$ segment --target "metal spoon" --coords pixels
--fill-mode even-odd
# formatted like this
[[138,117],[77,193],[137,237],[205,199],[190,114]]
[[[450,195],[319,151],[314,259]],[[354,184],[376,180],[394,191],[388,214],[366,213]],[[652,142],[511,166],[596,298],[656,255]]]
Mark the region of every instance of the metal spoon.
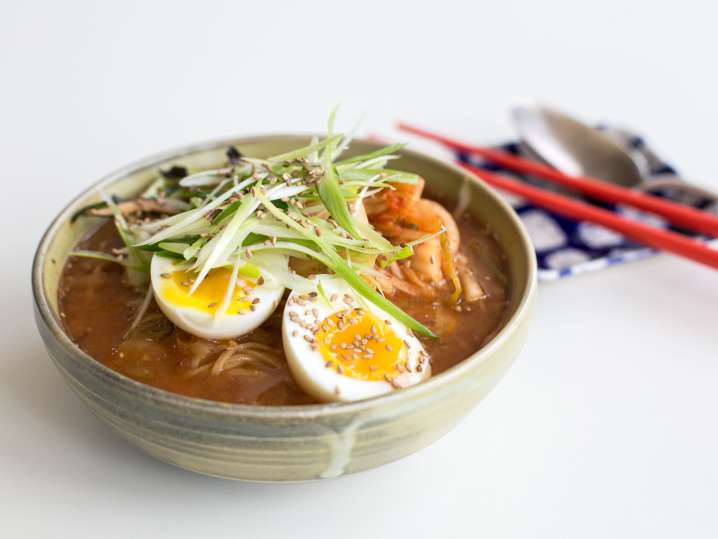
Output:
[[708,199],[715,203],[718,199],[717,195],[693,185],[673,174],[666,174],[659,177],[649,176],[649,167],[645,156],[630,154],[613,138],[557,110],[536,104],[515,105],[511,110],[511,116],[522,143],[529,153],[540,158],[557,169],[567,174],[589,176],[626,187],[649,191],[660,189],[677,189],[683,200],[692,199]]

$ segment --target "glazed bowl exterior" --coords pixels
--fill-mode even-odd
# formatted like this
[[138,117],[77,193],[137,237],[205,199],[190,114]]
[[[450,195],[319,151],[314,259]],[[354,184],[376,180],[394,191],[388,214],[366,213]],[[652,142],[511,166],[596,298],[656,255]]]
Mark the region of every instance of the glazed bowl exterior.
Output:
[[[141,161],[109,175],[77,197],[55,218],[40,243],[34,260],[32,280],[37,326],[52,360],[67,383],[99,418],[121,435],[156,458],[193,471],[225,478],[259,481],[299,481],[333,477],[373,468],[409,455],[440,438],[480,402],[505,373],[525,342],[536,291],[536,262],[528,236],[513,210],[482,182],[455,166],[406,150],[394,167],[420,174],[427,180],[427,191],[452,204],[468,193],[468,211],[490,226],[508,257],[512,292],[507,321],[502,329],[486,346],[456,366],[419,385],[360,402],[274,407],[226,404],[177,395],[136,382],[102,365],[83,352],[64,334],[58,311],[57,293],[62,268],[69,251],[92,224],[88,218],[71,224],[71,217],[78,208],[99,200],[98,186],[110,194],[133,195],[162,169],[177,163],[194,169],[220,166],[226,147],[234,144],[243,154],[260,157],[287,151],[307,143],[311,137],[299,135],[276,135],[223,140],[178,149]],[[364,152],[378,147],[372,142],[359,140],[352,142],[352,153]]]

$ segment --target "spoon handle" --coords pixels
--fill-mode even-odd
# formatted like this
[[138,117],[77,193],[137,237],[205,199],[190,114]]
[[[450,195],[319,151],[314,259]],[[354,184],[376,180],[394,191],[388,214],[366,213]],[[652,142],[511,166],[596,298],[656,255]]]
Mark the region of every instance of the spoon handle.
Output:
[[654,190],[659,189],[672,189],[679,190],[689,195],[698,199],[705,199],[709,200],[713,203],[718,202],[718,195],[700,187],[691,184],[675,176],[666,178],[654,179],[647,181],[636,187],[638,190],[649,193]]

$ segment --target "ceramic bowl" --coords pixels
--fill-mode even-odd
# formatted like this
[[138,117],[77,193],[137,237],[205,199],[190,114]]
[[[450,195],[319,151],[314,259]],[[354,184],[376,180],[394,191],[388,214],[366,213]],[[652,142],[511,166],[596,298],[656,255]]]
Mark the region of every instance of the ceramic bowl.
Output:
[[[107,176],[79,196],[57,216],[41,240],[35,256],[32,279],[37,325],[51,358],[65,380],[93,412],[118,433],[157,459],[197,472],[225,478],[259,481],[297,481],[331,478],[380,466],[420,450],[444,435],[478,404],[504,375],[525,342],[536,291],[536,262],[527,234],[513,210],[486,185],[457,167],[407,150],[393,167],[421,174],[427,181],[427,192],[441,195],[442,200],[454,203],[463,184],[470,194],[468,210],[493,229],[509,260],[511,286],[510,315],[504,327],[486,346],[458,365],[421,384],[380,397],[357,402],[277,407],[224,404],[177,395],[139,383],[105,367],[78,348],[63,332],[58,315],[58,281],[68,252],[87,231],[89,219],[70,223],[70,216],[80,207],[99,200],[97,188],[121,195],[134,194],[162,168],[178,163],[192,168],[215,167],[223,163],[225,147],[232,144],[246,155],[261,157],[282,152],[307,144],[309,137],[292,134],[223,140],[186,147],[143,160]],[[362,153],[377,147],[373,142],[356,140],[351,150]]]

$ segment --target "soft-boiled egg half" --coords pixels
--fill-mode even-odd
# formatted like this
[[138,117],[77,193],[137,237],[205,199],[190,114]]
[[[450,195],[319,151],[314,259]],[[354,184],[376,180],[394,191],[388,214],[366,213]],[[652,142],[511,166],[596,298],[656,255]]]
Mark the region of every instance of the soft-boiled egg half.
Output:
[[[191,291],[197,274],[179,268],[175,260],[155,255],[151,264],[151,280],[155,299],[161,310],[175,325],[192,334],[207,339],[227,339],[246,334],[261,325],[277,307],[285,288],[253,265],[251,271],[241,267],[229,301],[225,302],[228,286],[231,280],[233,267],[213,268],[195,290]],[[287,256],[269,254],[272,264],[287,267]]]
[[326,275],[316,277],[319,292],[304,293],[293,291],[288,298],[283,315],[283,344],[288,363],[296,382],[309,394],[321,401],[350,401],[368,398],[419,383],[431,375],[429,358],[418,339],[404,326],[373,304],[361,301],[351,287],[341,279]]

